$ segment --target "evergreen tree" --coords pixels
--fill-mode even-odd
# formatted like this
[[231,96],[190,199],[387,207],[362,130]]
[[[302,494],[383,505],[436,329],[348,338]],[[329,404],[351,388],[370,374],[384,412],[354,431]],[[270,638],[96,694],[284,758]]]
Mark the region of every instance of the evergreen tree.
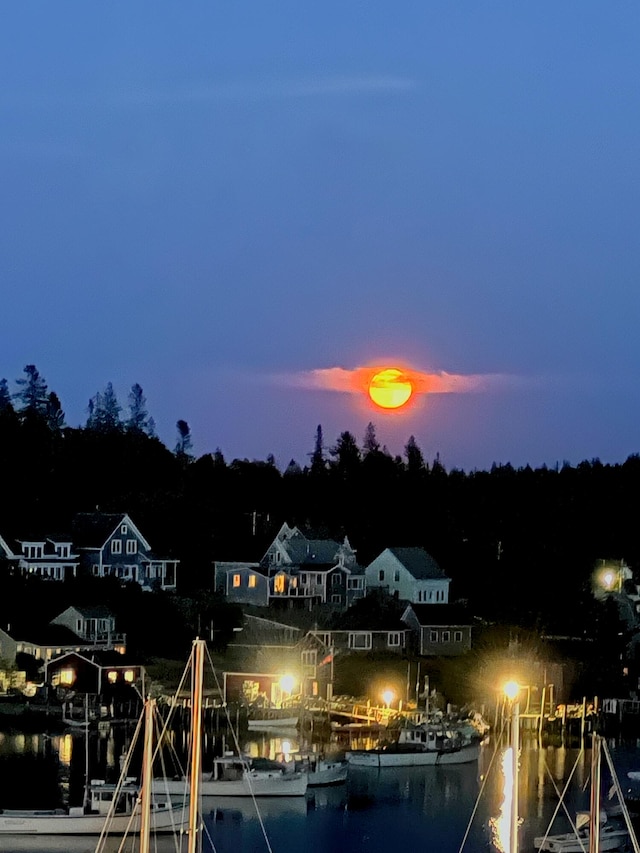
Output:
[[313,453],[311,455],[311,470],[314,474],[326,470],[326,461],[324,453],[323,433],[321,425],[318,425],[316,431],[315,444]]
[[178,420],[176,424],[178,435],[178,441],[175,448],[176,455],[183,458],[191,458],[192,441],[189,424],[184,420]]
[[103,428],[110,430],[118,429],[121,425],[120,415],[121,409],[112,383],[108,382],[102,399],[103,407]]
[[46,416],[46,420],[48,425],[53,432],[58,432],[65,427],[65,423],[64,412],[63,412],[59,398],[55,392],[50,392],[48,396]]
[[127,429],[131,431],[149,434],[149,418],[146,406],[146,399],[144,395],[142,387],[136,382],[132,387],[129,396],[129,417],[126,423]]
[[156,426],[154,418],[151,416],[148,417],[146,430],[148,437],[156,437]]
[[366,428],[363,443],[363,451],[365,456],[372,453],[376,453],[380,451],[380,445],[377,440],[375,427],[373,423],[369,422]]
[[86,425],[87,428],[102,432],[107,432],[118,430],[121,426],[120,413],[121,409],[112,383],[109,381],[103,393],[99,392],[89,401],[88,409],[89,415]]
[[335,465],[340,473],[344,475],[349,475],[355,472],[359,467],[361,456],[355,437],[348,431],[344,431],[339,437],[335,446],[329,451],[335,460]]
[[8,384],[6,378],[2,378],[0,381],[0,412],[3,412],[13,410],[10,393],[8,389]]
[[19,378],[15,381],[20,388],[14,395],[21,405],[21,412],[25,414],[33,414],[46,415],[48,400],[48,391],[46,381],[40,374],[35,365],[30,364],[24,367],[25,377]]
[[404,451],[407,462],[407,471],[414,473],[421,471],[425,469],[425,462],[422,452],[417,443],[415,437],[411,434],[405,446]]

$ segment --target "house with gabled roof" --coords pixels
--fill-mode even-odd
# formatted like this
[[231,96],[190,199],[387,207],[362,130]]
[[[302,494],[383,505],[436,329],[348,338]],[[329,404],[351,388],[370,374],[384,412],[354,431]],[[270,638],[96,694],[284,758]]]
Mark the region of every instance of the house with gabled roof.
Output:
[[358,598],[363,597],[365,593],[364,570],[357,564],[355,551],[351,546],[347,537],[340,543],[334,540],[309,538],[296,527],[289,527],[285,522],[260,563],[268,570],[269,584],[269,604],[279,606],[311,606],[326,603],[339,610],[345,610]]
[[73,541],[79,552],[81,567],[90,574],[99,577],[113,576],[123,581],[135,581],[145,590],[155,589],[172,590],[176,588],[177,559],[157,556],[152,552],[150,544],[127,513],[81,513],[75,516],[72,527]]
[[114,614],[104,605],[90,606],[70,606],[51,621],[50,625],[62,625],[72,631],[83,640],[105,648],[116,648],[124,650],[126,643],[126,635],[116,632],[116,620]]
[[451,657],[463,654],[471,649],[473,620],[464,607],[451,604],[409,604],[402,615],[402,621],[416,632],[418,639],[418,653],[423,656]]
[[24,536],[13,539],[0,537],[0,556],[13,571],[25,575],[31,575],[50,580],[63,580],[76,575],[79,564],[79,556],[75,553],[71,537],[67,535],[52,535],[43,536]]
[[449,586],[451,581],[433,558],[422,547],[395,547],[386,549],[365,568],[366,586],[369,591],[376,588],[385,589],[390,595],[409,602],[429,604],[446,604],[449,599]]
[[215,562],[215,585],[231,602],[280,608],[299,607],[309,608],[315,605],[328,605],[337,610],[345,610],[357,599],[365,595],[365,580],[363,568],[357,564],[355,551],[351,546],[347,537],[340,543],[334,540],[309,538],[300,529],[284,523],[259,562]]

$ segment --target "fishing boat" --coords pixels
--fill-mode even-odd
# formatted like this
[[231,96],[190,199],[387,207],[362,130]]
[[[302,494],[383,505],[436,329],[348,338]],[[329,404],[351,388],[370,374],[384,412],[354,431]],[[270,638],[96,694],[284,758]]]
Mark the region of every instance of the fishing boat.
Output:
[[[263,759],[252,759],[245,756],[228,753],[213,760],[212,772],[200,775],[200,792],[202,797],[279,797],[304,796],[307,788],[307,774],[303,772],[287,772],[285,766],[277,762]],[[153,792],[168,795],[184,795],[189,778],[185,776],[177,779],[155,778],[152,784]]]
[[464,733],[453,728],[446,728],[426,724],[400,730],[396,741],[365,750],[353,750],[346,753],[348,763],[358,766],[381,767],[401,767],[469,764],[479,760],[481,746],[478,738],[469,738]]
[[144,737],[145,763],[143,770],[142,787],[132,779],[124,776],[114,785],[98,780],[91,781],[86,787],[84,805],[65,809],[35,810],[0,810],[0,838],[22,835],[39,836],[78,835],[101,835],[107,830],[114,834],[137,833],[146,822],[155,833],[175,831],[185,824],[185,812],[182,804],[175,806],[168,797],[161,795],[154,798],[143,793],[149,786],[152,749],[154,700],[146,700],[144,714]]
[[303,755],[292,755],[289,761],[284,764],[288,771],[301,772],[307,775],[307,788],[342,784],[346,782],[349,764],[346,758],[326,756],[313,753]]

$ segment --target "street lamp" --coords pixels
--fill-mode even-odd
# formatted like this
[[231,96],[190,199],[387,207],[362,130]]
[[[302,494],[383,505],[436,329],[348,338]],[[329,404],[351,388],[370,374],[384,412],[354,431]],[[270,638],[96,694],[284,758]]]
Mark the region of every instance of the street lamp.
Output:
[[387,689],[382,694],[382,698],[386,705],[388,710],[395,697],[394,691]]

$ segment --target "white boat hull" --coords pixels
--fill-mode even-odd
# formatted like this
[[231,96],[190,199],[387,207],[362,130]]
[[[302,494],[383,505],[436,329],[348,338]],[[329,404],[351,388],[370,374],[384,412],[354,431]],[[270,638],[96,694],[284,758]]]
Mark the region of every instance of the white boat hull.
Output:
[[[551,853],[582,853],[589,848],[589,832],[581,833],[579,838],[575,833],[569,833],[545,837],[535,837],[534,842],[535,849],[547,851]],[[628,832],[623,829],[612,829],[608,827],[601,829],[599,851],[609,851],[616,850],[623,846],[629,837]]]
[[[275,773],[271,775],[256,773],[250,771],[237,780],[213,780],[204,775],[201,777],[200,792],[203,797],[254,797],[303,796],[307,788],[308,778],[306,774],[295,774]],[[152,792],[160,794],[177,795],[185,795],[187,783],[185,779],[173,780],[155,779],[152,784]]]
[[[100,835],[106,824],[110,833],[123,835],[128,832],[139,832],[140,815],[115,815],[110,818],[104,815],[55,813],[26,811],[3,811],[0,815],[0,837],[14,835],[40,835],[44,836],[63,835]],[[187,815],[183,807],[171,809],[164,809],[153,814],[151,820],[152,832],[173,832],[186,825]]]
[[344,760],[335,761],[321,760],[317,764],[314,770],[308,772],[308,787],[317,787],[341,784],[346,782],[348,771],[348,762]]
[[248,730],[267,730],[271,729],[275,730],[284,729],[296,729],[299,721],[299,716],[288,716],[290,717],[251,719],[248,720]]
[[356,750],[345,753],[349,763],[355,766],[376,767],[399,767],[456,765],[476,762],[480,754],[480,744],[474,743],[455,750],[424,750],[408,751],[388,749]]

